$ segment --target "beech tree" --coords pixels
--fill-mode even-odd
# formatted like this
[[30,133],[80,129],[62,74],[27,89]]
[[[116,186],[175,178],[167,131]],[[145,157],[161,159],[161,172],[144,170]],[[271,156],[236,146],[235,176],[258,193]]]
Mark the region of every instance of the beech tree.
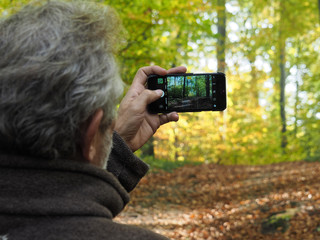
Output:
[[[225,72],[227,77],[228,103],[227,114],[218,112],[180,113],[180,122],[163,125],[154,137],[139,154],[146,158],[164,159],[174,161],[197,161],[217,162],[227,164],[262,164],[274,162],[310,159],[318,159],[320,155],[320,80],[320,42],[319,1],[280,1],[250,0],[246,1],[230,0],[163,0],[159,1],[141,0],[98,0],[98,4],[106,4],[116,9],[126,29],[127,42],[123,45],[117,57],[123,80],[129,86],[138,68],[148,65],[159,65],[165,68],[181,65],[187,65],[189,72]],[[0,17],[6,17],[27,4],[31,0],[1,0],[0,5]]]

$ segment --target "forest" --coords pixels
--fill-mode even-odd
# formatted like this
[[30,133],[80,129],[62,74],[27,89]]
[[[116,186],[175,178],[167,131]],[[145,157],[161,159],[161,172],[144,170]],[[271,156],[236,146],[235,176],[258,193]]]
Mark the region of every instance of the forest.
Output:
[[213,89],[215,89],[212,80],[212,76],[198,75],[192,76],[173,76],[167,77],[168,93],[168,105],[169,109],[174,109],[178,110],[183,109],[212,109],[214,102],[212,96]]
[[[208,72],[225,72],[227,79],[228,109],[222,112],[180,113],[180,121],[161,127],[153,138],[137,154],[148,159],[217,163],[222,164],[266,164],[286,161],[313,160],[320,158],[320,80],[320,51],[319,0],[306,1],[294,0],[289,1],[251,0],[242,1],[232,0],[163,0],[159,1],[141,0],[101,0],[96,2],[112,6],[118,13],[125,28],[126,42],[119,51],[118,58],[122,78],[129,86],[136,72],[141,66],[158,65],[168,69],[175,66],[183,65],[187,67],[189,72],[197,73]],[[17,10],[31,0],[0,0],[0,16],[6,16]]]
[[[131,203],[116,221],[149,228],[173,239],[320,239],[320,197],[319,193],[320,123],[320,0],[137,0],[96,0],[97,3],[109,5],[117,11],[125,28],[126,41],[119,50],[117,57],[123,81],[129,86],[137,70],[142,66],[157,65],[167,69],[183,64],[191,73],[222,72],[226,74],[227,84],[227,109],[222,112],[209,111],[194,113],[180,113],[180,120],[160,127],[154,136],[136,154],[151,166],[151,171],[131,194]],[[0,17],[9,16],[31,0],[0,0]]]

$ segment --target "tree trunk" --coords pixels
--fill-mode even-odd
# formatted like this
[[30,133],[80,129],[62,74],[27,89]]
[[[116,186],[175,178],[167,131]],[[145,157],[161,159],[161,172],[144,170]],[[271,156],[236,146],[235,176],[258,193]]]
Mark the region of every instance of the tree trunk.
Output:
[[206,81],[206,97],[210,97],[210,85],[211,87],[210,82],[207,76]]
[[[218,0],[217,12],[218,14],[218,34],[217,55],[217,68],[218,72],[223,72],[224,74],[226,67],[225,56],[225,52],[226,46],[225,48],[226,42],[226,10],[225,6],[226,4],[226,0]],[[222,120],[223,126],[223,131],[220,132],[220,138],[222,143],[225,142],[225,135],[226,127],[225,112],[221,111],[220,116]],[[222,156],[219,156],[217,162],[218,164],[222,162],[223,161]]]
[[144,157],[150,156],[154,157],[154,138],[153,136],[147,141],[149,142],[145,143],[141,149],[141,156]]
[[285,103],[286,105],[285,98],[285,88],[286,84],[285,67],[285,46],[282,46],[280,50],[280,102],[279,100],[280,106],[281,126],[282,126],[281,131],[282,134],[281,139],[281,146],[284,150],[285,149],[287,145],[286,128],[286,122]]
[[186,77],[184,77],[183,84],[183,89],[182,98],[184,99],[185,98],[186,86]]
[[318,0],[318,4],[319,14],[319,23],[320,21],[320,0]]
[[225,49],[226,29],[226,7],[225,9],[226,0],[218,0],[218,41],[217,48],[218,72],[225,72],[226,63],[225,62]]
[[287,141],[286,130],[287,132],[286,125],[286,114],[285,109],[286,105],[285,98],[286,76],[285,69],[285,44],[286,40],[284,35],[283,16],[285,9],[284,4],[281,0],[280,5],[280,18],[279,39],[279,55],[280,83],[280,98],[279,102],[280,106],[281,128],[281,147],[284,153],[288,142]]
[[260,108],[259,101],[259,94],[258,81],[257,70],[254,64],[255,60],[255,57],[249,57],[249,59],[250,65],[252,69],[251,72],[251,76],[252,78],[250,82],[250,89],[251,89],[250,93],[252,96],[251,106],[258,110]]
[[[146,143],[140,148],[142,157],[150,156],[155,157],[154,150],[154,137],[152,136],[148,141],[147,143]],[[149,17],[149,24],[146,29],[143,33],[143,39],[146,40],[148,39],[152,39],[152,21],[153,23],[152,14],[152,10],[153,9],[149,8],[145,11],[145,16]],[[151,63],[150,64],[151,66]]]
[[297,138],[298,126],[297,122],[298,120],[298,112],[299,98],[299,94],[300,88],[298,76],[296,76],[296,90],[295,97],[294,114],[294,137]]

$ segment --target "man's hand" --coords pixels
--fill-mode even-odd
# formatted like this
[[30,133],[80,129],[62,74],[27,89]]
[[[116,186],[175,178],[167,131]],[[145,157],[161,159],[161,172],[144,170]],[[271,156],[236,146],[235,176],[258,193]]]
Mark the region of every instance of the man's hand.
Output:
[[145,84],[147,79],[147,76],[153,74],[162,75],[174,73],[186,73],[186,67],[179,67],[173,68],[168,71],[158,66],[142,67],[138,70],[131,86],[123,100],[121,101],[115,126],[115,130],[124,140],[133,152],[137,150],[144,145],[160,126],[171,121],[178,121],[179,117],[176,112],[165,114],[150,114],[147,110],[147,105],[160,98],[163,92],[159,90],[152,91],[145,88]]

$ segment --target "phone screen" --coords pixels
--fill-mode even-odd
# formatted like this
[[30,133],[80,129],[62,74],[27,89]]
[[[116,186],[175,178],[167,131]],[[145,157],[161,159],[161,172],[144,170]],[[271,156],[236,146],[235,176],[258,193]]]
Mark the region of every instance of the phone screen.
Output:
[[225,76],[225,75],[221,73],[208,73],[204,74],[175,74],[163,76],[157,76],[153,75],[148,77],[148,88],[153,90],[158,89],[162,89],[164,92],[164,96],[160,99],[149,105],[149,112],[159,112],[157,113],[174,111],[181,112],[210,111],[220,111],[226,108]]

